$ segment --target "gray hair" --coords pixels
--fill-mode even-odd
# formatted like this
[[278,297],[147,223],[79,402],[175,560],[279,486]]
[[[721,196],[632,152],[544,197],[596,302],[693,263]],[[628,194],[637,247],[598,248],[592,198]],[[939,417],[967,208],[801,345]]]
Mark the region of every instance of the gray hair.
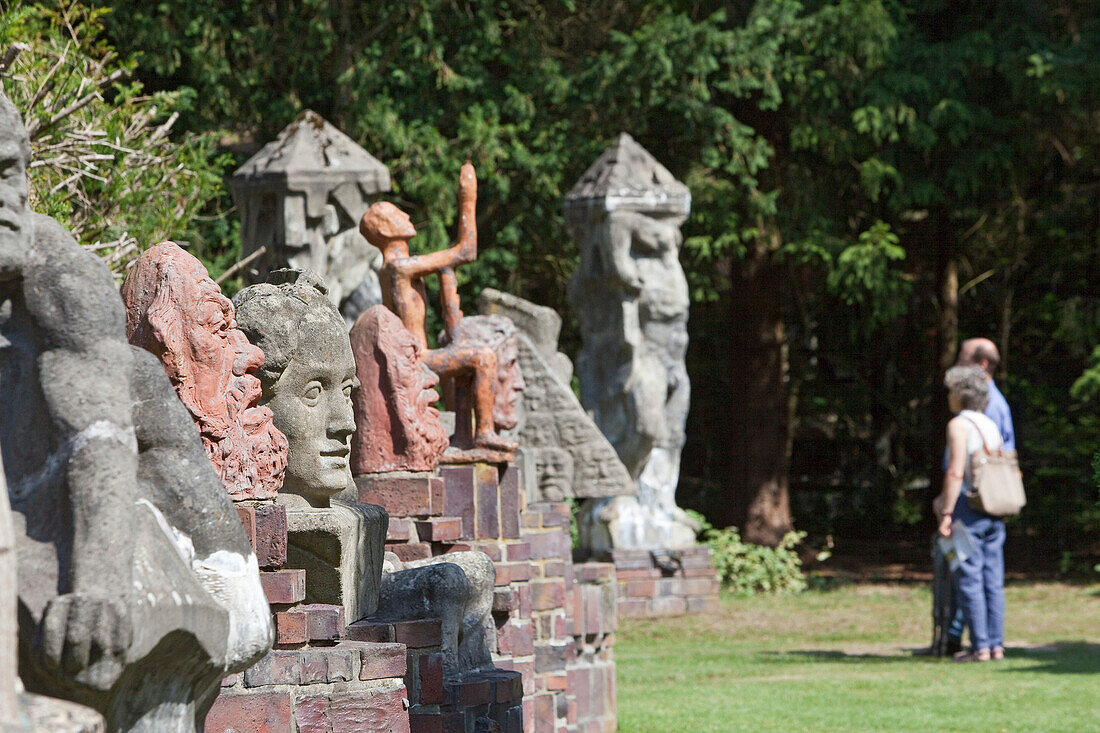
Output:
[[947,370],[944,379],[944,383],[950,393],[958,397],[964,409],[980,412],[984,411],[989,401],[989,390],[985,371],[979,366],[967,365],[969,366],[954,366]]

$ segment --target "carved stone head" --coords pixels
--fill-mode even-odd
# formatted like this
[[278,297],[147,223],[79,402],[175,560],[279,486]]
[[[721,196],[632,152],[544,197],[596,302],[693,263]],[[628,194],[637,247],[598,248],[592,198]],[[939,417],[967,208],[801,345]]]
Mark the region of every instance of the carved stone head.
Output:
[[261,396],[260,380],[255,374],[264,360],[263,351],[252,345],[236,325],[234,307],[209,275],[200,261],[171,242],[162,242],[145,251],[136,261],[121,289],[127,312],[127,336],[130,342],[149,351],[160,359],[176,391],[198,426],[205,449],[233,500],[274,498],[281,485],[287,464],[287,438],[274,427],[271,410],[257,405]]
[[493,413],[494,426],[499,430],[510,430],[519,426],[523,415],[522,393],[526,386],[519,364],[519,347],[516,327],[509,318],[499,315],[469,316],[462,319],[454,330],[452,341],[466,344],[490,346],[497,356],[497,382],[494,388],[495,397]]
[[347,488],[351,481],[349,466],[350,439],[355,429],[351,395],[358,384],[349,340],[341,314],[326,296],[326,289],[319,277],[309,271],[279,270],[269,274],[269,282],[247,287],[235,296],[238,323],[243,332],[264,351],[265,359],[260,371],[263,403],[272,410],[275,424],[289,439],[289,459],[283,491],[302,495],[312,506],[327,506],[331,496]]
[[351,330],[350,338],[361,386],[353,395],[357,432],[352,441],[352,471],[354,475],[392,471],[432,471],[448,444],[447,435],[439,420],[439,411],[432,405],[438,398],[434,388],[439,382],[438,377],[421,362],[421,347],[416,338],[406,329],[397,316],[384,306],[376,305],[360,316]]
[[32,237],[32,213],[27,205],[29,190],[27,179],[27,170],[30,153],[29,139],[18,110],[6,97],[0,94],[0,280],[10,279],[21,271]]

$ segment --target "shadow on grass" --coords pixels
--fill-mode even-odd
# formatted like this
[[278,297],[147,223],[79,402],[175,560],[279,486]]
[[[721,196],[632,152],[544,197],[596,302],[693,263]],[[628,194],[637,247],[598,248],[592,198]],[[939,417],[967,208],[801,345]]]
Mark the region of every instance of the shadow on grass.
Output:
[[1077,641],[1062,641],[1038,647],[1022,648],[1009,648],[1007,654],[1010,659],[1027,659],[1040,663],[1026,668],[1011,668],[1005,671],[1016,673],[1021,672],[1043,672],[1057,674],[1100,674],[1100,644]]
[[[1010,666],[1002,671],[1013,673],[1045,672],[1055,674],[1100,674],[1100,643],[1062,641],[1039,647],[1009,647],[1007,652],[1008,660],[1026,659],[1041,663],[1024,667]],[[761,652],[757,654],[771,662],[781,662],[783,657],[802,660],[864,664],[871,663],[902,663],[911,664],[924,662],[949,663],[950,658],[921,655],[919,648],[906,648],[897,653],[878,653],[870,652],[856,653],[837,650],[800,650]]]
[[769,662],[781,661],[782,656],[796,658],[800,661],[807,659],[817,661],[859,663],[890,663],[903,662],[911,664],[915,662],[928,661],[937,661],[935,657],[915,656],[910,653],[852,653],[836,650],[790,650],[781,652],[777,651],[761,652],[757,656],[770,658]]

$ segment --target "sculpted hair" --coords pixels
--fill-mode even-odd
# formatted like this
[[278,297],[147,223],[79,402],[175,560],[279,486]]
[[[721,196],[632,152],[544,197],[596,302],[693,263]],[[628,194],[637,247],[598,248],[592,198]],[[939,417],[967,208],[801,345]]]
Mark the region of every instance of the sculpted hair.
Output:
[[312,332],[317,330],[316,316],[330,321],[342,332],[346,327],[340,313],[327,297],[327,289],[322,279],[311,271],[284,269],[269,273],[268,282],[251,286],[239,291],[233,299],[238,327],[250,341],[264,351],[265,361],[259,372],[265,398],[270,395],[270,390],[298,351],[304,331]]
[[984,411],[989,401],[988,385],[984,370],[978,366],[955,366],[947,370],[943,381],[950,393],[958,397],[964,409],[980,412]]

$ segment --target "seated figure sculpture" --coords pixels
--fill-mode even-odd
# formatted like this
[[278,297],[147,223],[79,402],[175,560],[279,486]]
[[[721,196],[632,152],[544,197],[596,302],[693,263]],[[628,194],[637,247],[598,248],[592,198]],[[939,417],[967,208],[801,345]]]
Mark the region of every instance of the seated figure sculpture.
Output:
[[[349,438],[355,429],[352,391],[358,384],[350,340],[339,313],[325,295],[324,285],[314,273],[282,269],[269,274],[269,283],[250,286],[235,296],[239,328],[266,353],[260,374],[265,404],[273,409],[275,425],[288,435],[290,443],[288,470],[281,501],[293,490],[314,503],[382,510],[356,501],[357,495],[347,461]],[[493,630],[491,612],[495,569],[489,556],[479,552],[451,553],[440,557],[402,563],[391,553],[385,553],[385,574],[381,551],[352,558],[344,575],[378,577],[377,607],[362,605],[358,614],[348,613],[349,621],[377,611],[377,618],[393,621],[430,618],[441,620],[444,673],[451,680],[464,671],[491,665],[490,651]],[[435,411],[425,409],[422,363],[388,354],[396,381],[406,393],[402,402],[421,407],[421,416]],[[416,414],[401,413],[405,435],[417,435]],[[296,543],[293,527],[301,515],[301,508],[287,514],[292,528],[291,544]],[[318,569],[307,567],[307,600],[311,600],[309,586]],[[432,441],[438,451],[443,435],[435,432]],[[395,317],[389,323],[407,333]]]
[[264,361],[263,353],[236,328],[234,308],[199,260],[171,242],[162,242],[146,250],[134,263],[121,289],[127,312],[127,336],[132,344],[145,348],[159,358],[179,396],[198,426],[204,447],[232,499],[272,500],[280,489],[287,461],[288,439],[273,426],[271,409],[257,404],[262,393],[256,371]]
[[[421,345],[423,362],[442,378],[467,378],[472,382],[474,427],[469,445],[453,442],[443,461],[487,460],[505,461],[510,459],[518,444],[500,436],[493,426],[493,409],[497,371],[497,358],[491,348],[466,342],[451,332],[461,319],[456,287],[454,267],[476,260],[477,238],[475,215],[476,201],[476,178],[472,165],[467,162],[460,172],[458,241],[451,248],[421,255],[410,255],[408,242],[417,233],[408,215],[389,202],[377,202],[364,214],[359,228],[366,240],[383,252],[383,263],[379,274],[385,306],[393,311]],[[429,349],[425,330],[426,298],[423,278],[434,272],[439,274],[443,316],[450,339],[443,348]]]
[[19,672],[28,690],[89,705],[104,713],[110,731],[198,731],[225,674],[246,669],[271,647],[273,632],[254,554],[188,415],[154,357],[125,343],[123,307],[107,267],[80,247],[57,222],[27,209],[29,141],[16,108],[0,95],[0,323],[0,449],[15,523],[19,574]]
[[[523,410],[522,393],[526,386],[519,364],[518,332],[513,322],[506,316],[493,314],[463,317],[441,336],[441,340],[447,342],[453,341],[491,349],[497,360],[496,381],[494,388],[493,423],[496,430],[513,430],[520,426]],[[447,405],[453,408],[456,415],[455,440],[461,444],[469,440],[471,424],[469,418],[471,411],[468,402],[470,392],[457,384],[462,377],[445,379],[443,386],[444,400]]]

